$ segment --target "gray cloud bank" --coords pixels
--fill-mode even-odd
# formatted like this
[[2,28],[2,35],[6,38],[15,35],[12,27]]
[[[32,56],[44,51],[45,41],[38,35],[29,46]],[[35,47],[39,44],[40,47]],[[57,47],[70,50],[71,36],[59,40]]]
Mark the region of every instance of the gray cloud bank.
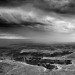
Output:
[[[31,39],[29,40],[34,42],[41,43],[54,43],[58,42],[58,43],[62,42],[62,43],[66,42],[64,43],[69,42],[75,42],[75,23],[74,19],[75,21],[74,17],[64,17],[63,15],[55,13],[51,11],[42,10],[42,8],[41,7],[37,7],[34,5],[32,4],[36,4],[36,3],[30,2],[30,4],[26,5],[23,4],[21,5],[15,1],[12,2],[12,0],[11,1],[9,4],[10,5],[6,5],[7,7],[1,5],[0,10],[0,19],[1,23],[2,21],[4,22],[0,24],[4,27],[0,27],[0,33],[2,34],[2,33],[6,35],[4,35],[0,35],[0,39],[18,39],[26,41],[27,39]],[[18,6],[14,5],[14,6],[13,8],[10,4],[12,3],[12,5],[14,4],[18,4],[16,5]],[[39,6],[41,5],[38,5],[38,3],[36,0],[37,4],[37,6]],[[19,25],[22,27],[18,27]],[[43,2],[42,7],[44,4]],[[24,3],[26,3],[25,0]],[[16,24],[17,27],[15,27]]]

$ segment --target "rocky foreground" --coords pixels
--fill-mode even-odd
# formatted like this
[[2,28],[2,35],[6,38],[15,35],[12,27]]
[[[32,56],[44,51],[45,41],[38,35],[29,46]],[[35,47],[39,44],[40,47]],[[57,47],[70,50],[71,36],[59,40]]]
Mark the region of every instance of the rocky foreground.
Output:
[[75,55],[74,48],[75,50],[74,44],[68,44],[68,45],[66,44],[62,45],[64,44],[56,45],[45,45],[29,44],[23,44],[21,45],[16,45],[8,47],[0,47],[0,75],[74,75],[75,73]]

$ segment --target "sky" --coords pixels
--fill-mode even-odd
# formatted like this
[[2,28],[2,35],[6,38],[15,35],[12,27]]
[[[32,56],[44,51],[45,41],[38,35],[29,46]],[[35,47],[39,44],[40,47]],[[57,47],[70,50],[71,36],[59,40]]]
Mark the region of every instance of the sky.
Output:
[[[7,42],[13,43],[10,41],[15,40],[12,42],[15,42],[16,41],[17,43],[17,40],[21,42],[21,41],[26,42],[24,41],[28,42],[26,41],[30,42],[28,41],[32,42],[31,41],[38,43],[45,43],[49,44],[54,43],[62,43],[75,42],[75,19],[73,15],[68,15],[70,16],[58,14],[53,12],[48,12],[35,7],[31,4],[32,5],[24,5],[16,7],[0,7],[0,19],[1,19],[5,21],[5,25],[7,25],[9,23],[10,26],[13,22],[13,25],[21,25],[21,27],[16,27],[12,26],[8,27],[7,26],[3,27],[0,27],[0,40],[2,41],[1,43],[5,41],[3,40],[10,40]],[[26,22],[30,22],[35,23],[33,22],[37,23],[34,25],[30,25],[26,26],[25,23]]]

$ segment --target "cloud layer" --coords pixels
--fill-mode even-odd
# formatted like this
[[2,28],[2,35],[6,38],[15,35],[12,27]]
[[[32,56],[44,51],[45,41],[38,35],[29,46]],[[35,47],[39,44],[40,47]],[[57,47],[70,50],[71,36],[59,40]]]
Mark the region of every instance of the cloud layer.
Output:
[[[43,13],[44,12],[40,10],[36,10],[35,7],[33,10],[33,7],[31,11],[31,9],[29,10],[26,9],[28,8],[24,9],[24,10],[19,7],[20,8],[8,8],[10,9],[6,8],[1,8],[0,11],[0,16],[1,14],[0,18],[11,24],[11,23],[15,23],[19,25],[20,24],[24,25],[21,23],[26,22],[31,22],[35,23],[33,22],[40,23],[34,26],[35,27],[40,28],[44,28],[44,30],[49,30],[47,31],[52,30],[56,32],[71,33],[73,33],[75,30],[75,19],[73,18],[74,19],[71,18],[67,19],[69,18],[65,18],[57,14],[53,13],[54,14],[50,13]],[[42,13],[44,14],[42,16],[41,12]],[[28,26],[31,27],[33,26]],[[40,25],[41,24],[43,25]]]
[[[6,22],[8,25],[8,22],[10,26],[12,22],[13,23],[16,23],[12,25],[20,25],[23,27],[17,28],[13,28],[13,30],[9,29],[7,28],[9,27],[4,28],[4,30],[2,29],[0,29],[1,32],[0,39],[22,39],[20,40],[24,39],[22,40],[32,39],[30,40],[36,42],[41,43],[45,43],[60,42],[75,42],[75,20],[74,16],[73,18],[70,18],[64,17],[59,14],[57,14],[53,12],[48,12],[41,10],[37,8],[37,9],[32,6],[28,7],[28,6],[26,7],[22,6],[24,7],[9,8],[1,7],[0,10],[0,19],[4,20],[6,25]],[[33,25],[31,24],[27,26],[26,23],[27,22],[34,23],[35,21],[35,24]],[[3,32],[5,33],[2,33]],[[6,34],[7,33],[9,34]]]

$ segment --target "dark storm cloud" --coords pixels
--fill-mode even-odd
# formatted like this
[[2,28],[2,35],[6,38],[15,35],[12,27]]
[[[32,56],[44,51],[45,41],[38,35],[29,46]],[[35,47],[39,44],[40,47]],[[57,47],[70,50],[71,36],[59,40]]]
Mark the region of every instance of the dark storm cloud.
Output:
[[[17,1],[19,0],[17,0],[10,3],[14,4],[14,8],[11,4],[11,6],[9,5],[6,6],[8,7],[2,7],[1,5],[0,10],[0,17],[1,21],[0,19],[1,22],[0,22],[2,26],[0,28],[0,33],[3,34],[1,33],[9,34],[9,36],[7,35],[1,36],[1,40],[3,36],[3,39],[10,37],[11,39],[14,39],[15,36],[15,38],[17,37],[17,39],[19,39],[23,38],[24,41],[28,40],[25,38],[30,38],[31,40],[32,41],[40,43],[46,43],[61,42],[75,42],[75,38],[74,40],[75,35],[74,32],[75,32],[74,19],[65,17],[65,19],[63,16],[56,13],[52,11],[48,11],[44,9],[47,9],[47,6],[43,6],[45,5],[44,2],[42,2],[42,0],[41,1],[40,3],[40,0],[36,1],[36,0],[31,2],[30,0],[29,0],[30,2],[27,1],[26,3],[25,0],[21,6],[20,5]],[[15,6],[16,2],[18,6]],[[42,5],[40,4],[42,3]],[[18,36],[16,36],[17,34]],[[13,38],[11,38],[12,36]],[[19,26],[21,27],[18,27]]]

